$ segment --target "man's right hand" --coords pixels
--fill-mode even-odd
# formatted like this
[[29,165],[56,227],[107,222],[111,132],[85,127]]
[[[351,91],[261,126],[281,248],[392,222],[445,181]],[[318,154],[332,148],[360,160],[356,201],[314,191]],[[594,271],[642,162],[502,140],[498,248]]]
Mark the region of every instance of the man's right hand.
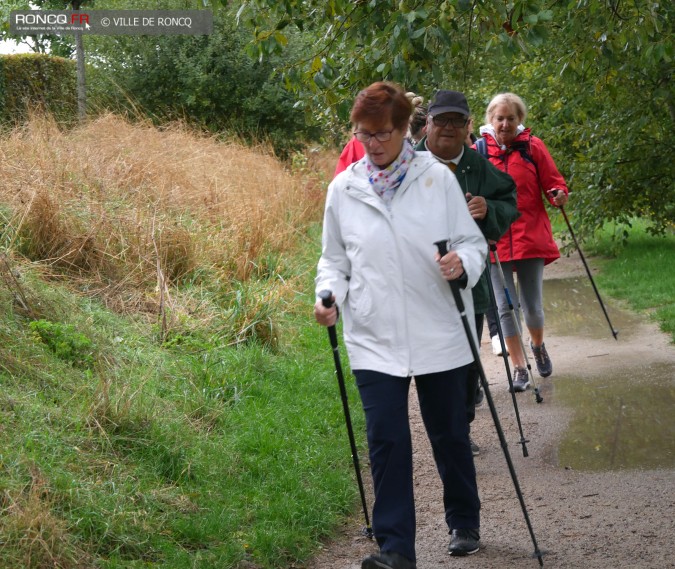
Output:
[[488,208],[487,203],[484,197],[478,196],[474,197],[471,193],[466,193],[465,196],[470,213],[475,220],[481,220],[486,217]]

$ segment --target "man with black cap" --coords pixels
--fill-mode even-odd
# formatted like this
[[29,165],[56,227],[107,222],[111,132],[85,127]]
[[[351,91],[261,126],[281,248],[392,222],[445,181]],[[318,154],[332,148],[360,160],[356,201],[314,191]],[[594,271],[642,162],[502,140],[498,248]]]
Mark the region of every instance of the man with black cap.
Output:
[[[426,137],[417,145],[416,150],[430,152],[453,171],[465,195],[470,212],[486,239],[496,241],[506,232],[513,221],[520,215],[516,207],[516,184],[509,175],[499,170],[477,152],[470,149],[466,142],[470,112],[465,95],[461,92],[449,90],[439,90],[435,94],[428,108]],[[479,528],[452,528],[448,550],[451,555],[469,555],[479,550]],[[472,289],[476,322],[477,337],[480,341],[485,313],[489,306],[489,294],[488,287],[489,269],[486,269],[476,286]],[[470,424],[474,420],[477,397],[481,396],[477,366],[472,366],[468,379],[467,419]],[[479,448],[471,441],[474,456],[479,454]],[[446,503],[446,517],[452,505]]]

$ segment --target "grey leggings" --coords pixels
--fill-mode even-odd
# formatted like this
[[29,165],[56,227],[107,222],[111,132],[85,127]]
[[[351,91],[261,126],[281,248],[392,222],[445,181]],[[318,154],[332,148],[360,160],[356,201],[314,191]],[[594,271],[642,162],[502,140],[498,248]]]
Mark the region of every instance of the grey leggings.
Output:
[[[540,329],[544,327],[543,295],[543,280],[544,260],[540,258],[501,262],[504,278],[520,326],[520,308],[522,310],[527,327],[531,329]],[[503,286],[500,279],[497,265],[493,263],[490,267],[490,273],[503,332],[505,337],[511,337],[517,335],[517,330],[515,326]],[[514,268],[517,275],[519,297],[516,296],[516,289],[514,281]]]

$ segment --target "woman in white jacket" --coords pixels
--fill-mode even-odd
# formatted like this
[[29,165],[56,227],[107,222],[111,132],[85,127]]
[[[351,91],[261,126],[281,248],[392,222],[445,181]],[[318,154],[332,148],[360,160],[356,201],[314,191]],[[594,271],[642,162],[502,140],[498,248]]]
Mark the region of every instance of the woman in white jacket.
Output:
[[[446,519],[452,537],[448,550],[455,555],[466,555],[478,551],[479,501],[465,408],[466,374],[473,357],[447,280],[461,279],[467,282],[462,294],[469,322],[474,321],[471,290],[484,268],[487,244],[468,211],[462,191],[451,170],[426,152],[415,152],[406,138],[411,106],[402,89],[394,83],[378,82],[358,93],[350,115],[357,139],[363,143],[367,155],[338,175],[328,187],[321,254],[315,290],[331,290],[344,322],[344,339],[365,412],[371,469],[374,485],[373,530],[381,552],[362,561],[362,569],[415,569],[415,519],[412,473],[412,451],[408,411],[408,395],[411,378],[415,378],[422,415],[443,484]],[[335,306],[326,309],[318,299],[314,311],[317,322],[326,326],[334,325],[338,316]],[[433,243],[447,239],[450,251],[441,259]]]

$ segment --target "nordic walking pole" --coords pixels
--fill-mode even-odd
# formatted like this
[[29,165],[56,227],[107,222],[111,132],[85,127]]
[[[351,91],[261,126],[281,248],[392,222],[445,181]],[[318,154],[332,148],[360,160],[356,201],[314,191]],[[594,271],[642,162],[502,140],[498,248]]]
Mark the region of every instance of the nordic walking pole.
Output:
[[499,312],[496,303],[492,282],[488,274],[488,287],[490,303],[494,310],[496,315],[496,321],[498,332],[498,336],[500,341],[504,363],[515,413],[517,423],[520,435],[520,439],[519,443],[522,447],[523,456],[528,458],[529,454],[526,445],[529,441],[524,436],[515,392],[508,359],[507,350],[505,345],[503,333],[499,316]]
[[[328,327],[328,331],[330,342],[332,348],[336,371],[350,444],[353,462],[360,494],[366,526],[363,530],[363,534],[371,540],[374,536],[369,517],[364,488],[361,473],[356,445],[351,420],[345,383],[340,360],[336,330],[335,324]],[[323,290],[318,293],[324,307],[329,308],[333,305],[332,295],[332,291],[328,290]]]
[[[473,357],[478,369],[480,378],[500,442],[510,473],[525,519],[535,550],[533,556],[538,558],[540,566],[543,567],[542,553],[539,549],[529,517],[522,493],[508,448],[505,436],[498,417],[495,405],[490,393],[488,384],[477,347],[473,337],[470,325],[466,314],[465,307],[460,291],[460,285],[458,281],[454,280],[448,282],[461,317],[462,322]],[[439,241],[434,243],[438,249],[439,254],[443,257],[448,252],[447,241]]]
[[[559,205],[558,207],[562,213],[563,216],[576,247],[597,298],[614,338],[618,341],[618,330],[614,329],[611,322],[604,304],[602,300],[582,251],[579,245],[570,223],[563,206]],[[550,192],[553,197],[555,197],[559,190],[555,189]]]
[[490,245],[490,250],[493,254],[498,271],[498,275],[508,303],[509,309],[511,313],[523,355],[525,359],[526,365],[537,403],[541,403],[543,400],[536,383],[532,369],[522,338],[522,334],[513,303],[510,296],[500,261],[497,254],[497,246],[495,242]]

